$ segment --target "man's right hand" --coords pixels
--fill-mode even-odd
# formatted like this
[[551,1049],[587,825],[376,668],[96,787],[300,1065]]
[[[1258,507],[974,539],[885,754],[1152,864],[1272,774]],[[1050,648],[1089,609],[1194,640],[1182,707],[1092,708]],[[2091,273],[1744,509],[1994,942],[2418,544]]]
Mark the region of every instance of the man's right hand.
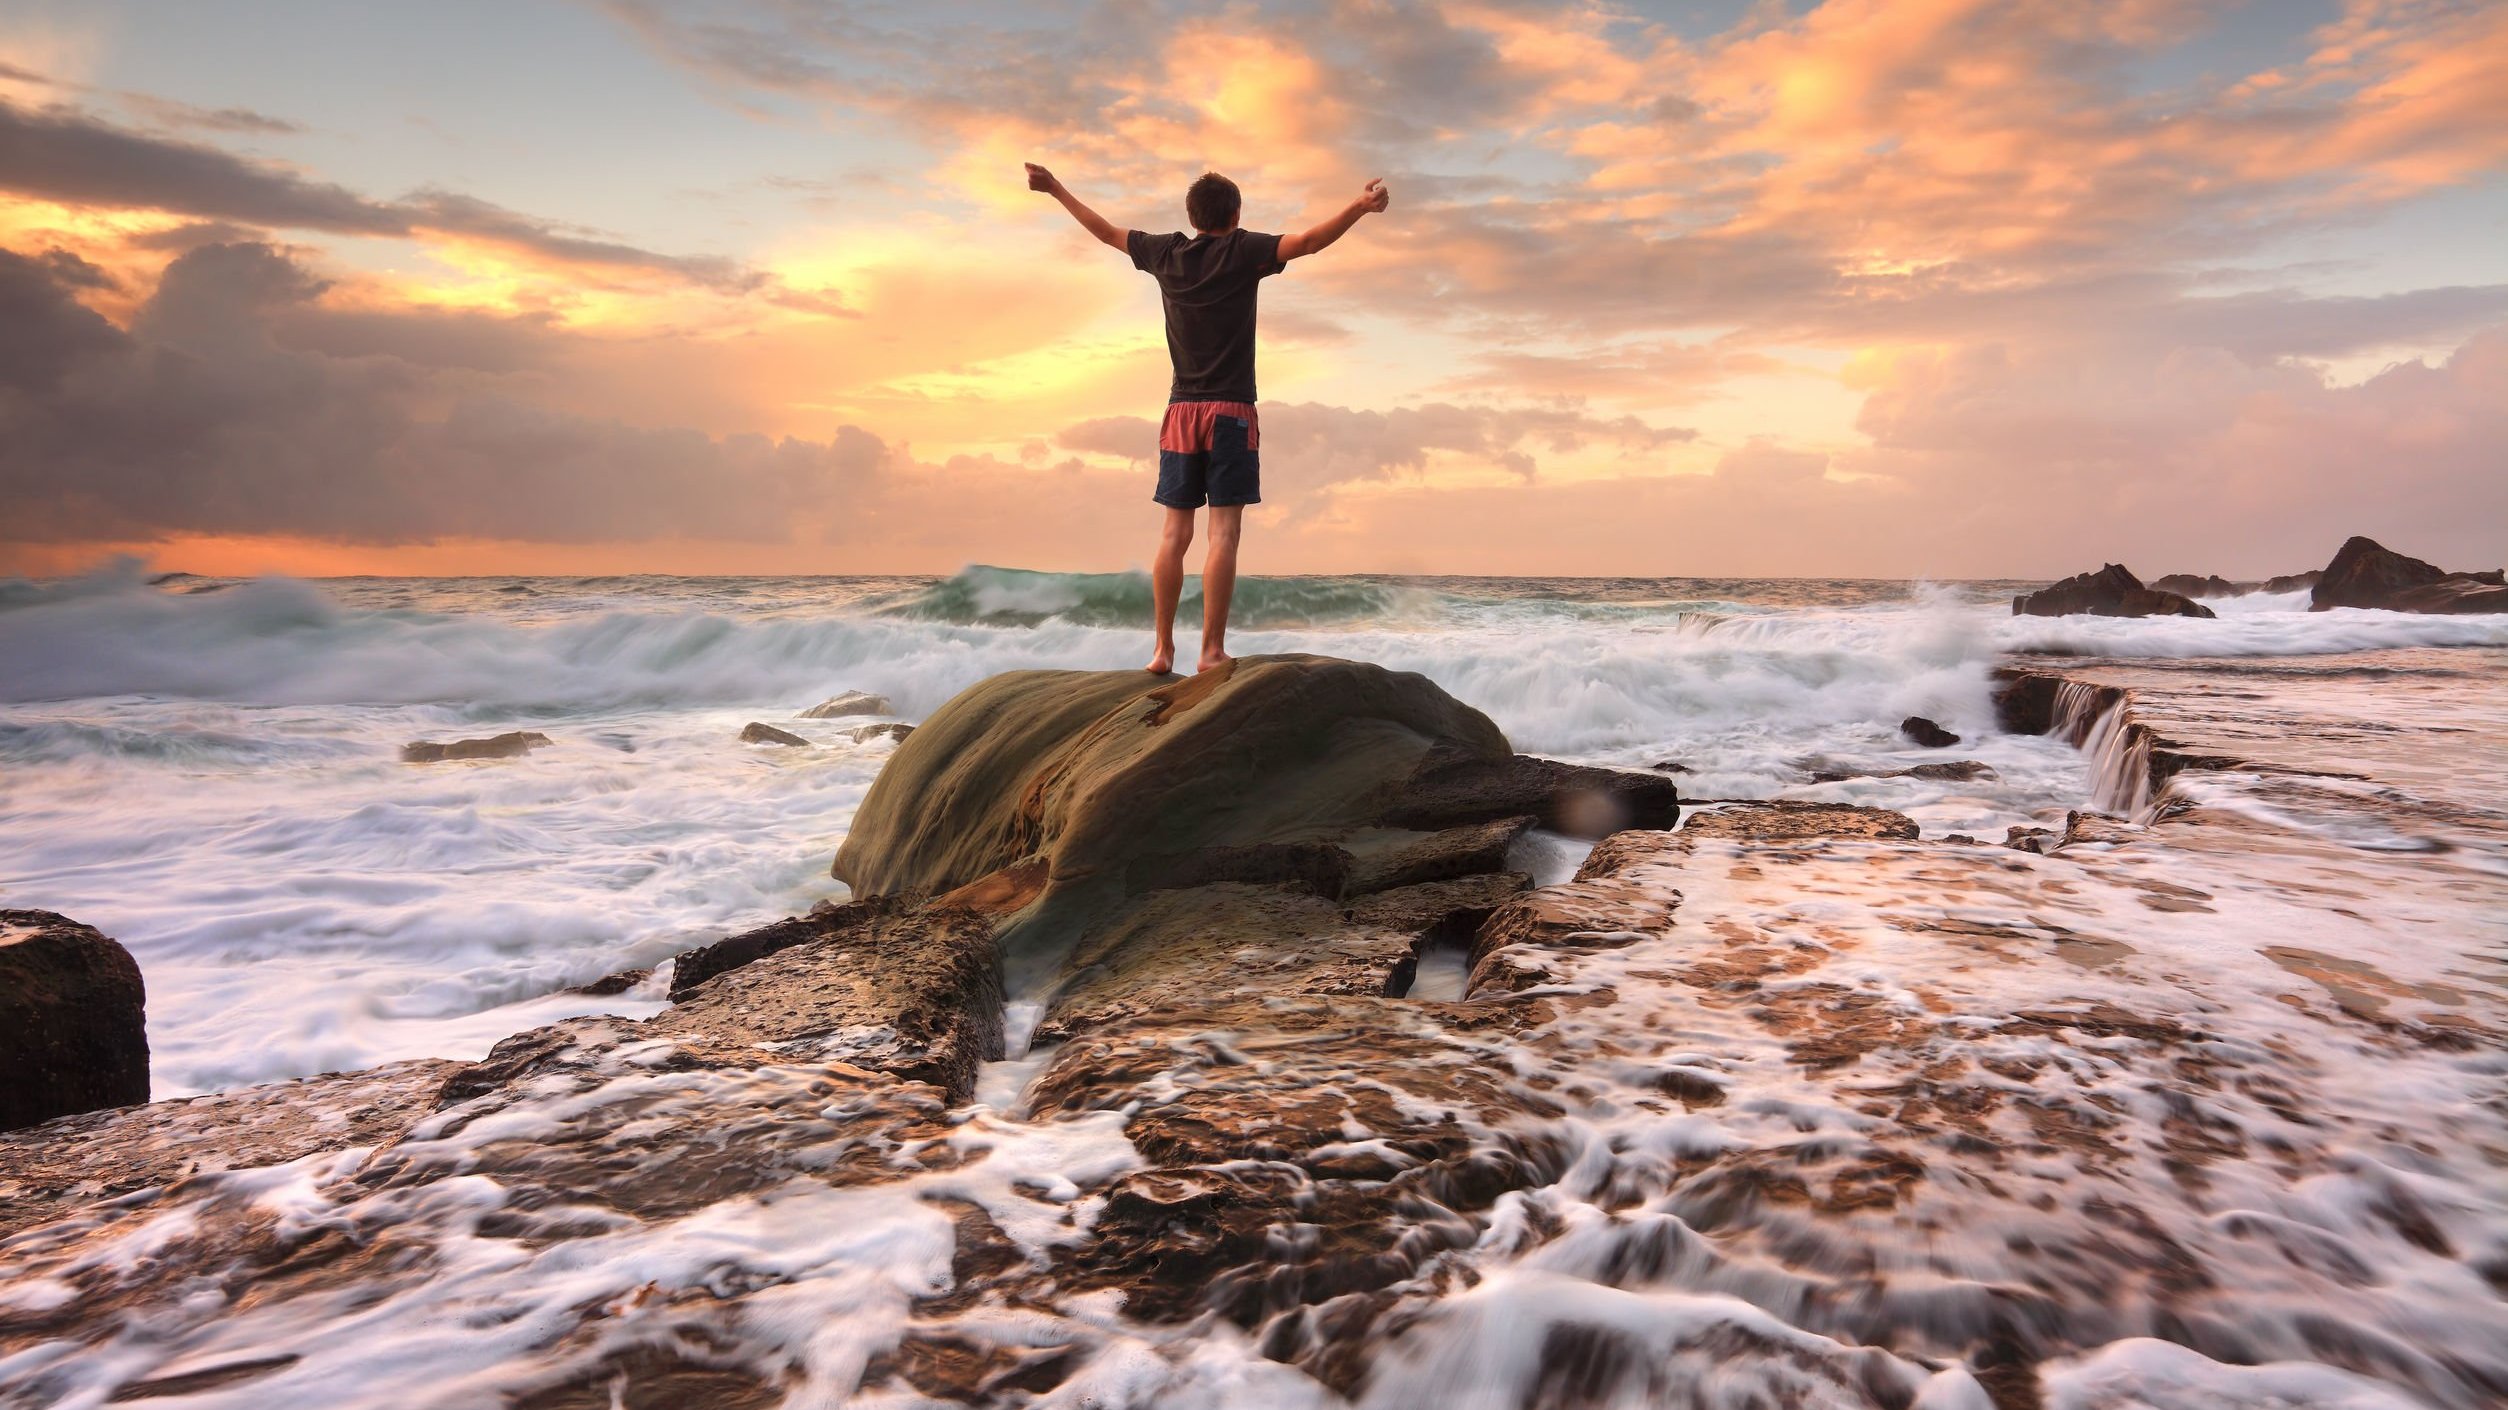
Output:
[[1024,163],[1028,179],[1029,190],[1051,193],[1058,191],[1060,183],[1047,168],[1032,162]]
[[1370,213],[1381,213],[1389,208],[1389,191],[1385,188],[1382,178],[1369,180],[1358,202]]

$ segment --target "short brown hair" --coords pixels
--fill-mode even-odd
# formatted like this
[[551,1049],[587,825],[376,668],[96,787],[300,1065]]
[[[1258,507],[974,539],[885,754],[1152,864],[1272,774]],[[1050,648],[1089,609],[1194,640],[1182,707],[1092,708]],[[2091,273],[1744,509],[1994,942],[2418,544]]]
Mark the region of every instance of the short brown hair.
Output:
[[1215,172],[1206,172],[1190,186],[1186,199],[1188,219],[1197,231],[1224,231],[1236,225],[1241,209],[1241,194],[1233,181]]

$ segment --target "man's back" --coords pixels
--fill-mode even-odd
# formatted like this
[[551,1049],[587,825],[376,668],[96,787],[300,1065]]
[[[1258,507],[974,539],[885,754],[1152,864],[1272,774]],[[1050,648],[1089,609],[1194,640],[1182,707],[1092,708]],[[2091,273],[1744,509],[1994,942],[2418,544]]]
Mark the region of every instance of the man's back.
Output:
[[1153,499],[1162,509],[1160,541],[1150,577],[1156,641],[1147,669],[1164,676],[1174,661],[1173,621],[1181,598],[1184,554],[1192,541],[1197,513],[1207,506],[1212,536],[1203,574],[1203,638],[1198,670],[1227,666],[1225,632],[1236,575],[1238,540],[1246,507],[1261,503],[1255,372],[1256,295],[1260,280],[1335,242],[1365,215],[1387,209],[1390,197],[1377,179],[1336,216],[1307,230],[1282,236],[1240,230],[1241,196],[1235,184],[1216,172],[1205,172],[1187,191],[1186,212],[1197,234],[1153,234],[1119,228],[1080,201],[1042,165],[1026,164],[1030,189],[1051,193],[1098,242],[1126,251],[1137,268],[1158,278],[1174,378],[1158,437],[1159,471]]
[[1127,249],[1136,267],[1153,275],[1160,285],[1172,368],[1170,402],[1201,401],[1253,404],[1256,400],[1255,355],[1258,281],[1286,268],[1279,256],[1280,236],[1233,229],[1217,234],[1127,234]]

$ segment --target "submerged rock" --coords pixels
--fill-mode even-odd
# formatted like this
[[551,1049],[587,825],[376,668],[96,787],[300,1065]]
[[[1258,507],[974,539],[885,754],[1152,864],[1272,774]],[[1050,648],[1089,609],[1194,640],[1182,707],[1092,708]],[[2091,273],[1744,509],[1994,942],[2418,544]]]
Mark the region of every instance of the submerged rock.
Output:
[[810,741],[798,735],[764,723],[753,721],[744,726],[739,736],[740,742],[747,744],[770,744],[784,746],[809,747]]
[[1901,722],[1900,733],[1911,742],[1926,748],[1946,748],[1962,743],[1961,737],[1928,718],[1912,715]]
[[823,719],[870,715],[885,715],[894,713],[891,703],[886,697],[861,691],[849,691],[798,712],[798,719]]
[[2508,591],[2498,570],[2485,573],[2449,573],[2426,562],[2398,554],[2365,537],[2355,536],[2344,543],[2312,590],[2311,610],[2322,611],[2337,607],[2371,608],[2418,613],[2471,613],[2508,612]]
[[400,756],[403,762],[418,763],[515,758],[552,743],[548,736],[536,732],[513,731],[486,738],[468,739],[444,743],[421,741],[404,746]]
[[854,743],[864,743],[883,738],[902,741],[914,730],[912,725],[900,722],[887,722],[854,727],[846,732],[848,738]]
[[0,1130],[16,1129],[65,1115],[147,1102],[149,1090],[149,1054],[145,1026],[145,989],[139,966],[122,945],[91,927],[51,912],[28,910],[0,910],[0,1079]]
[[2080,614],[2122,617],[2165,615],[2210,618],[2216,614],[2179,593],[2149,589],[2124,566],[2110,563],[2096,572],[2072,576],[2048,587],[2013,599],[2013,615],[2056,616]]

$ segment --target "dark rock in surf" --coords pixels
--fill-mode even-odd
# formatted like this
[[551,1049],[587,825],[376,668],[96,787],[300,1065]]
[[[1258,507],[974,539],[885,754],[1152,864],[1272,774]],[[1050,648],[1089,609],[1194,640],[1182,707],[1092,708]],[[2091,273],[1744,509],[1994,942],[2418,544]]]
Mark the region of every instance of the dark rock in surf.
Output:
[[885,715],[893,713],[891,703],[886,697],[866,692],[848,691],[799,712],[798,718],[811,719],[823,719],[870,715]]
[[1912,778],[1937,782],[1971,782],[1998,777],[1996,771],[1981,761],[1961,760],[1917,765],[1902,769],[1880,770],[1831,766],[1811,768],[1808,780],[1815,783],[1839,782],[1857,778],[1891,779]]
[[884,738],[902,741],[914,730],[912,725],[900,722],[887,722],[854,727],[846,732],[848,739],[856,743],[865,743]]
[[1900,733],[1911,742],[1926,748],[1946,748],[1962,743],[1961,736],[1948,730],[1929,718],[1912,715],[1901,722]]
[[2141,617],[2164,615],[2210,618],[2216,614],[2181,594],[2148,588],[2124,566],[2110,563],[2098,571],[2067,578],[2044,589],[2013,598],[2013,615],[2056,616],[2081,614],[2120,617]]
[[406,745],[401,753],[402,762],[427,763],[516,758],[552,743],[548,736],[535,732],[513,731],[487,738],[458,740],[448,743],[422,741]]
[[807,739],[773,726],[753,721],[744,726],[739,736],[740,742],[747,744],[768,744],[790,747],[807,747],[811,744]]
[[0,1130],[12,1130],[67,1115],[148,1101],[149,1057],[145,1025],[145,986],[136,962],[122,945],[92,928],[49,911],[0,910],[0,1080]]
[[2508,612],[2508,590],[2498,573],[2449,573],[2426,562],[2395,553],[2364,537],[2354,536],[2341,547],[2312,591],[2311,610],[2351,607],[2434,614]]
[[2265,581],[2259,589],[2264,592],[2277,594],[2303,590],[2313,590],[2322,579],[2324,574],[2322,569],[2312,569],[2298,574],[2276,576]]

